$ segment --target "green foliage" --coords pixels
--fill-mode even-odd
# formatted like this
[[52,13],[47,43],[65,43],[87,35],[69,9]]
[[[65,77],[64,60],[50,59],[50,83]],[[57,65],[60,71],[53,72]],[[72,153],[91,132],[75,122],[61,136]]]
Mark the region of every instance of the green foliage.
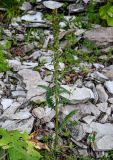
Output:
[[98,13],[98,8],[95,1],[94,0],[90,0],[90,1],[88,5],[86,10],[86,14],[88,18],[88,23],[90,24],[90,28],[92,23],[96,24],[94,23],[99,23],[100,21]]
[[38,48],[42,48],[42,47],[44,43],[44,37],[45,39],[44,35],[44,31],[41,29],[30,28],[30,30],[29,28],[25,34],[25,41],[28,42],[37,41],[37,46]]
[[10,18],[17,16],[19,13],[19,8],[22,4],[24,1],[25,0],[0,0],[0,7],[2,7],[6,8],[6,15],[9,19]]
[[113,7],[112,3],[108,2],[108,3],[101,7],[100,6],[99,12],[100,18],[106,21],[107,21],[108,26],[113,26]]
[[[0,72],[4,72],[8,70],[9,70],[9,66],[8,66],[4,52],[3,48],[4,47],[0,46]],[[9,47],[9,44],[7,44],[7,47]]]
[[[76,114],[76,112],[78,111],[74,110],[72,111],[67,115],[66,116],[63,120],[59,127],[59,129],[63,129],[66,125],[67,123],[68,125],[68,123],[72,117]],[[76,122],[76,124],[77,124],[77,123]]]
[[27,133],[26,132],[24,133],[19,133],[21,132],[14,130],[16,131],[8,131],[4,129],[0,128],[0,147],[3,147],[1,148],[7,151],[7,155],[9,159],[10,160],[39,160],[41,157],[39,152],[35,150],[33,146],[29,141],[29,137]]

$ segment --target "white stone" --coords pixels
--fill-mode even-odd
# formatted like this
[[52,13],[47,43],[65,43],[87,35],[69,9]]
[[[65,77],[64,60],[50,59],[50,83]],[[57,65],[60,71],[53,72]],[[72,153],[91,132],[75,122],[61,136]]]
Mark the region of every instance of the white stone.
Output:
[[113,124],[109,123],[102,124],[97,122],[93,122],[90,124],[90,128],[91,127],[93,132],[96,132],[96,138],[99,138],[105,135],[113,135]]
[[40,119],[43,119],[44,122],[50,122],[51,120],[55,115],[55,111],[52,109],[48,107],[43,108],[39,107],[34,109],[33,108],[32,114],[36,117]]
[[13,68],[14,71],[16,71],[20,70],[21,64],[21,62],[20,61],[15,59],[16,60],[8,60],[8,62],[9,66]]
[[43,85],[47,86],[47,83],[42,80],[39,73],[36,71],[35,71],[28,69],[22,69],[24,70],[20,70],[18,73],[19,75],[23,77],[23,81],[26,85],[26,89],[29,90],[34,88],[38,88],[39,89],[38,85]]
[[105,103],[101,103],[97,104],[98,109],[103,112],[106,112],[107,111],[108,103],[104,102]]
[[88,124],[90,124],[92,121],[96,119],[96,117],[94,116],[89,115],[89,116],[84,117],[83,120],[85,122]]
[[27,14],[21,17],[21,21],[22,20],[30,22],[44,22],[42,19],[42,13],[40,12],[35,13],[37,14],[34,14],[30,15],[32,14]]
[[96,149],[94,150],[101,151],[108,151],[113,149],[113,134],[111,135],[105,135],[101,138],[96,140],[95,142],[96,146]]
[[30,119],[19,121],[21,120],[6,120],[5,123],[2,124],[2,128],[4,128],[8,130],[19,130],[21,132],[25,132],[26,131],[30,134],[32,130],[34,121],[34,117],[33,117],[29,118]]
[[104,75],[101,73],[97,71],[96,71],[91,74],[92,78],[93,78],[99,81],[104,82],[109,79]]
[[32,116],[29,111],[21,111],[17,113],[16,113],[13,115],[12,116],[10,115],[11,118],[16,120],[20,119],[19,120],[27,119],[31,117]]
[[44,1],[43,4],[44,6],[50,9],[55,9],[59,8],[63,6],[63,3],[58,2],[50,0],[48,1]]
[[94,95],[92,91],[89,89],[85,87],[79,88],[78,88],[75,86],[71,86],[71,87],[67,85],[61,85],[61,87],[65,89],[70,93],[65,92],[61,94],[61,97],[63,97],[69,100],[71,104],[75,104],[83,102],[86,102],[91,99],[94,99]]
[[100,102],[106,102],[108,100],[108,96],[106,92],[105,91],[105,90],[101,84],[100,84],[96,86],[96,88],[99,98]]
[[13,102],[13,101],[14,100],[5,98],[3,99],[2,99],[1,103],[3,107],[3,111],[4,110],[11,106]]
[[28,2],[24,2],[20,8],[21,10],[26,11],[30,10],[32,7],[30,3]]
[[108,102],[112,104],[113,104],[113,98],[109,98],[111,99],[108,99]]
[[105,85],[108,91],[112,94],[113,94],[113,81],[107,81],[106,80]]
[[93,66],[97,69],[103,69],[104,67],[104,65],[98,63],[94,63]]

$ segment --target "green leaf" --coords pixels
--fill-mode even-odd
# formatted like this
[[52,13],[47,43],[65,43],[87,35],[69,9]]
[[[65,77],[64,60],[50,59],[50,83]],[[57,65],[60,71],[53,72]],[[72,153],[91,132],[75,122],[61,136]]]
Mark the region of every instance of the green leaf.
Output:
[[113,17],[107,17],[107,23],[109,26],[113,26]]
[[107,13],[109,17],[113,17],[113,6],[111,6],[107,12]]
[[101,18],[101,19],[105,19],[106,20],[108,16],[108,13],[107,13],[111,6],[111,4],[109,3],[105,4],[107,5],[102,6],[99,10],[99,14]]
[[8,131],[4,129],[0,128],[0,147],[4,148],[2,149],[7,149],[7,152],[9,156],[9,160],[39,160],[41,157],[40,153],[34,149],[34,146],[28,141],[29,137],[29,136],[26,132],[22,133],[21,133],[18,131],[17,130],[13,131]]
[[74,110],[72,111],[67,115],[66,116],[63,120],[59,127],[59,129],[61,129],[65,127],[65,126],[69,121],[75,114],[77,111],[78,110]]

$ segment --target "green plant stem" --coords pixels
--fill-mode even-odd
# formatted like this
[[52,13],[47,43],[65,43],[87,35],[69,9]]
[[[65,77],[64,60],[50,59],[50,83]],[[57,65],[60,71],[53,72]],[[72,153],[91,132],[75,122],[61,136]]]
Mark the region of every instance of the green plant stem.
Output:
[[54,150],[57,150],[58,144],[58,126],[59,128],[58,123],[58,118],[59,110],[58,112],[59,104],[59,85],[58,81],[59,75],[58,69],[59,65],[59,53],[60,55],[59,48],[59,19],[57,9],[56,9],[54,10],[53,11],[53,17],[52,21],[53,19],[52,23],[53,27],[54,43],[53,47],[54,53],[54,61],[53,59],[54,67],[54,75],[53,73],[54,79],[54,87],[55,99],[56,103],[55,101],[56,105],[55,103],[56,118],[55,133],[54,148]]

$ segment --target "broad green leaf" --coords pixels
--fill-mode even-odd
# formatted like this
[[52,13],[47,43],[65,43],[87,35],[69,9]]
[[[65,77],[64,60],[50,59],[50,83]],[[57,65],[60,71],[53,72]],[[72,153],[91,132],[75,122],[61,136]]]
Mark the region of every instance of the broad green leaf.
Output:
[[107,13],[110,7],[111,7],[110,3],[105,4],[107,5],[102,6],[99,10],[99,14],[101,18],[106,20],[108,16]]
[[113,6],[111,6],[107,12],[107,13],[109,17],[113,17]]
[[109,26],[113,26],[113,17],[107,17],[107,23]]
[[34,147],[29,140],[29,136],[26,132],[22,133],[21,133],[18,131],[17,130],[13,131],[8,131],[4,129],[0,128],[0,147],[4,148],[2,149],[7,149],[7,151],[9,156],[9,160],[39,160],[41,157],[40,153],[34,149]]

